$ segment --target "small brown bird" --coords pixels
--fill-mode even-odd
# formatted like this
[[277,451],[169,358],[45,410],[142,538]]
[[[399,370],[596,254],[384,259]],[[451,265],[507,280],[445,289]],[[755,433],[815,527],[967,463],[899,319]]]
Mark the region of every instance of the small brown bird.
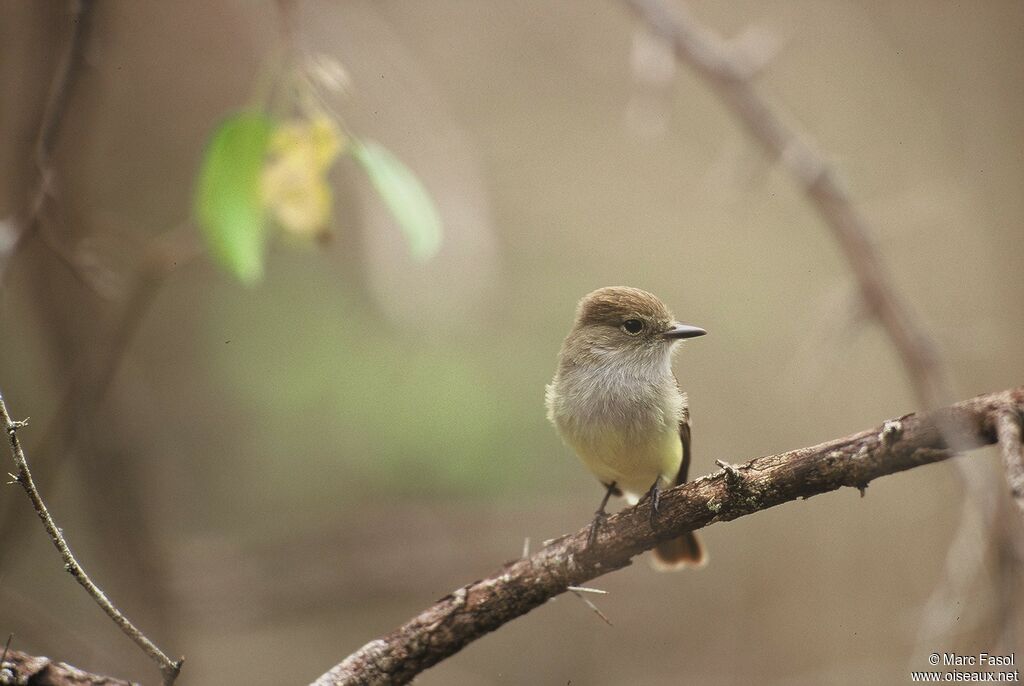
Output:
[[[679,340],[704,335],[704,329],[677,322],[667,307],[653,294],[631,287],[605,287],[588,294],[578,303],[574,325],[563,343],[555,375],[545,392],[549,419],[587,467],[607,489],[591,526],[590,542],[594,543],[610,495],[624,495],[632,505],[646,494],[652,499],[651,522],[655,525],[660,487],[686,483],[691,458],[689,413],[686,395],[681,391],[672,370],[672,356]],[[691,532],[655,547],[655,567],[664,570],[705,564],[706,556],[697,536]]]

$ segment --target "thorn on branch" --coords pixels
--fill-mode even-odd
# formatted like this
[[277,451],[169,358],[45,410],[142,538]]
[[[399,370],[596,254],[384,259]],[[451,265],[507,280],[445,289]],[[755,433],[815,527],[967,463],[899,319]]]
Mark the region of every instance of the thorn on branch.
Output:
[[161,672],[163,676],[163,683],[167,686],[173,686],[179,674],[184,663],[184,658],[182,657],[161,668]]
[[7,433],[13,438],[19,429],[27,427],[30,419],[27,417],[22,420],[10,420],[6,427]]
[[609,592],[604,590],[589,587],[581,586],[568,586],[566,589],[575,592],[588,593],[602,595],[608,595]]
[[879,434],[879,439],[883,446],[890,447],[902,436],[903,429],[902,422],[897,419],[886,421],[883,425],[882,430]]
[[575,596],[581,600],[601,619],[609,626],[613,626],[609,618],[591,601],[583,595],[580,591],[585,591],[593,593],[606,593],[606,592],[593,589],[578,587],[571,587],[567,587]]
[[716,465],[723,469],[725,477],[726,483],[730,490],[740,490],[743,486],[744,478],[734,466],[721,460],[715,460]]

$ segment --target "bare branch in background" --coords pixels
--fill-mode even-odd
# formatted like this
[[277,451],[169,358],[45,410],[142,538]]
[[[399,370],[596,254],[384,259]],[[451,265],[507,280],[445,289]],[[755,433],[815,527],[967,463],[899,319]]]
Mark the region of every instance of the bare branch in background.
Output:
[[[134,281],[111,328],[99,362],[82,355],[69,374],[69,382],[53,417],[35,450],[47,458],[36,472],[44,480],[59,472],[66,457],[76,446],[81,428],[89,426],[99,408],[132,340],[170,273],[180,265],[202,254],[194,228],[187,220],[177,227],[152,239],[144,253]],[[12,504],[0,510],[0,540],[13,541],[21,529]]]
[[[63,121],[70,95],[79,75],[85,46],[91,29],[94,0],[77,0],[73,4],[72,33],[71,38],[55,70],[34,144],[34,160],[37,176],[28,204],[27,215],[24,221],[7,220],[0,229],[14,233],[12,238],[0,237],[0,277],[4,272],[8,261],[38,229],[46,201],[51,191],[53,172],[51,166],[52,151]],[[77,278],[82,276],[66,252],[44,235],[44,243],[51,249],[61,262],[69,267]]]
[[947,402],[950,395],[947,381],[933,344],[910,307],[900,297],[874,243],[868,221],[853,203],[834,168],[822,152],[813,145],[808,135],[787,122],[755,88],[753,81],[763,67],[763,60],[753,62],[747,50],[737,49],[702,26],[683,8],[659,0],[623,0],[646,23],[650,31],[672,45],[677,58],[694,69],[720,97],[762,147],[789,170],[833,233],[857,279],[862,297],[870,313],[876,317],[898,352],[923,409],[932,410]]
[[94,4],[93,0],[77,0],[74,4],[74,11],[72,35],[54,75],[35,143],[35,160],[37,167],[38,179],[29,210],[29,217],[19,242],[28,239],[37,226],[43,206],[49,194],[52,177],[51,158],[55,142],[64,118],[72,89],[79,75],[85,46],[90,33]]
[[73,555],[62,532],[51,516],[35,484],[17,434],[17,430],[25,426],[25,421],[13,421],[0,392],[0,419],[9,438],[12,456],[18,469],[15,479],[25,491],[53,543],[61,555],[65,568],[124,633],[144,651],[160,668],[165,686],[172,686],[180,671],[183,660],[173,661],[129,620],[107,597],[104,593],[91,579]]
[[[63,338],[66,343],[56,345],[54,375],[60,385],[56,410],[32,451],[35,457],[35,477],[46,484],[57,480],[71,456],[88,457],[88,446],[100,435],[92,432],[94,422],[105,406],[103,401],[138,330],[173,268],[200,252],[190,221],[147,241],[127,282],[105,287],[92,264],[74,247],[70,249],[57,233],[74,234],[80,228],[69,223],[65,232],[56,232],[64,218],[58,153],[79,142],[68,137],[75,133],[65,125],[74,122],[88,74],[86,54],[95,34],[96,14],[104,10],[93,0],[71,0],[60,3],[55,14],[64,29],[58,35],[60,53],[47,75],[48,85],[28,163],[31,177],[21,212],[0,223],[0,279],[8,261],[27,253],[23,248],[36,240],[83,285],[109,305],[112,316],[89,317],[91,334],[81,335],[82,329],[59,331],[66,320],[56,313],[69,294],[48,290],[45,277],[35,277],[53,302],[54,318],[46,323],[46,331],[55,342]],[[137,586],[147,588],[148,610],[159,617],[164,628],[173,625],[172,601],[167,592],[160,536],[149,535],[152,515],[141,505],[140,489],[124,488],[123,483],[136,477],[137,463],[126,458],[128,451],[106,450],[101,453],[108,468],[85,470],[86,479],[103,472],[90,487],[101,496],[85,501],[95,514],[118,513],[106,523],[110,538],[135,561],[124,572],[136,576]],[[0,503],[0,566],[6,566],[20,538],[31,531],[22,505],[13,499]],[[102,497],[119,491],[123,496],[116,511],[109,508],[110,498]],[[108,477],[114,472],[122,484]]]
[[717,522],[728,521],[787,502],[839,489],[844,486],[862,489],[875,478],[947,459],[956,453],[949,449],[939,425],[960,427],[966,432],[957,438],[959,444],[975,447],[995,443],[999,418],[1007,407],[1024,410],[1024,386],[1011,390],[980,396],[933,413],[908,415],[885,422],[882,426],[830,442],[777,455],[764,456],[733,467],[732,477],[726,469],[663,492],[658,529],[650,526],[649,504],[643,503],[609,517],[592,549],[586,547],[590,526],[556,540],[533,555],[508,563],[494,575],[461,587],[392,632],[369,643],[317,679],[313,686],[336,686],[346,684],[405,684],[420,672],[461,650],[464,646],[569,589],[630,564],[633,557],[664,541]]
[[36,161],[41,171],[48,166],[55,140],[61,126],[71,91],[79,73],[86,43],[90,32],[94,5],[94,0],[76,0],[73,4],[72,36],[56,70],[35,144]]

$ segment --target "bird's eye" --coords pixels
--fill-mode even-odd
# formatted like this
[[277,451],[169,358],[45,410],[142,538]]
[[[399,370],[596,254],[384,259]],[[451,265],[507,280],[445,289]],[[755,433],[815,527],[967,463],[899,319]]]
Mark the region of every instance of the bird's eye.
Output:
[[642,320],[636,319],[628,319],[622,324],[622,328],[628,335],[638,335],[644,328],[644,324]]

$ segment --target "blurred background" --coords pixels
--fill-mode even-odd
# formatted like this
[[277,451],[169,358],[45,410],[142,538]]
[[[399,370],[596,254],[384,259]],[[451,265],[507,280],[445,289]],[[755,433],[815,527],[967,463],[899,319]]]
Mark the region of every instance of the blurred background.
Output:
[[[524,548],[586,525],[602,490],[559,439],[544,417],[543,391],[579,297],[600,285],[634,285],[650,290],[711,335],[686,344],[675,364],[692,402],[696,476],[715,470],[714,459],[738,462],[852,433],[917,408],[905,374],[881,330],[857,313],[855,285],[833,239],[786,172],[762,154],[708,89],[615,1],[581,3],[417,1],[97,2],[91,11],[77,70],[41,176],[35,143],[59,65],[75,32],[75,3],[0,2],[0,273],[0,387],[15,417],[32,417],[21,435],[44,496],[87,570],[158,645],[187,659],[180,683],[305,683],[453,589],[496,570]],[[1021,523],[1008,498],[995,449],[960,458],[988,491],[984,513],[964,504],[962,479],[950,461],[881,479],[862,498],[852,489],[789,504],[704,531],[711,564],[697,572],[661,575],[641,563],[593,582],[609,627],[576,597],[563,596],[478,641],[419,678],[421,684],[904,683],[930,652],[995,653],[1022,649]],[[727,38],[779,47],[760,79],[762,90],[830,154],[867,217],[900,289],[928,326],[950,368],[959,398],[1019,385],[1024,377],[1021,256],[1024,4],[857,1],[690,3],[696,17]],[[298,51],[342,64],[352,85],[330,103],[351,130],[382,142],[413,170],[435,199],[444,222],[444,243],[433,261],[416,263],[382,201],[349,158],[334,167],[332,234],[324,245],[274,238],[262,282],[246,288],[206,257],[164,248],[199,234],[189,221],[196,174],[212,129],[252,99],[283,32]],[[0,633],[14,633],[13,647],[119,677],[155,684],[157,671],[68,577],[19,488],[0,488]]]

